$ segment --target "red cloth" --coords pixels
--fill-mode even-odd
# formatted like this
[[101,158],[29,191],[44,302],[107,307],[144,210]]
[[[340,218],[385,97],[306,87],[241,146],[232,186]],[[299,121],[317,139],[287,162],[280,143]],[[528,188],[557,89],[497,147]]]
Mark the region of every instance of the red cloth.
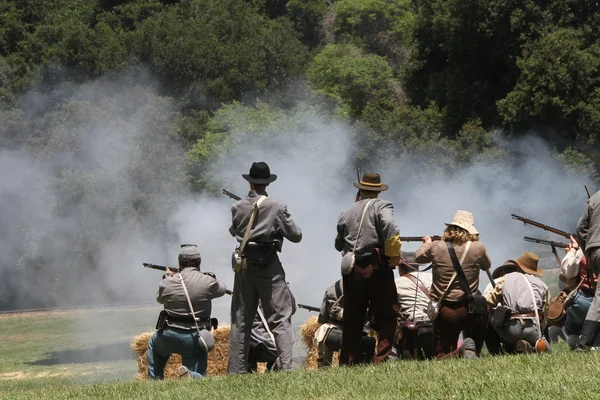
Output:
[[[595,290],[595,288],[590,288],[589,282],[587,278],[588,268],[587,257],[583,256],[580,262],[579,271],[579,280],[582,281],[581,288],[585,291],[592,292],[592,294]],[[593,274],[594,285],[595,284],[597,284],[598,278],[596,274]]]
[[373,360],[376,363],[386,360],[393,347],[399,311],[398,298],[394,279],[393,270],[388,267],[382,266],[378,269],[374,269],[373,264],[363,267],[356,265],[350,274],[343,276],[344,302],[342,347],[340,354],[340,365],[351,365],[359,362],[361,353],[360,344],[368,306],[380,329],[378,345]]

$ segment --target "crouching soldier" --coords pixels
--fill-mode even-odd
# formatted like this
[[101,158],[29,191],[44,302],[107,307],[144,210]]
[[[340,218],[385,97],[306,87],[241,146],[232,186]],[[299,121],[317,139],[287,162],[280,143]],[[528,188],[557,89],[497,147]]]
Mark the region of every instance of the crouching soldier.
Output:
[[534,253],[526,252],[517,259],[507,261],[505,265],[511,264],[516,266],[519,270],[507,274],[497,279],[494,289],[486,294],[486,299],[490,307],[494,307],[490,313],[490,322],[497,335],[495,344],[492,332],[487,338],[493,348],[500,348],[500,343],[506,352],[513,352],[524,353],[536,350],[540,352],[548,351],[549,346],[543,335],[547,319],[549,300],[548,286],[540,279],[543,275],[543,271],[538,266],[539,257]]
[[395,280],[401,313],[399,321],[398,338],[395,350],[396,354],[401,358],[406,359],[427,359],[432,358],[434,353],[433,344],[434,340],[433,335],[433,324],[429,319],[425,311],[431,300],[430,290],[432,283],[432,272],[427,272],[409,271],[406,264],[402,263],[399,265],[401,276]]
[[[323,300],[318,318],[318,322],[322,324],[315,333],[315,340],[317,344],[318,352],[318,368],[332,366],[333,353],[341,350],[342,344],[342,325],[344,308],[342,280],[339,280],[326,290]],[[364,328],[360,344],[360,356],[358,362],[363,363],[367,363],[372,361],[375,350],[375,338],[367,336],[367,332]]]
[[212,339],[210,318],[211,312],[211,300],[223,296],[226,291],[225,285],[214,277],[214,274],[200,272],[201,257],[197,245],[184,245],[180,250],[178,259],[180,272],[175,274],[168,270],[160,284],[157,296],[157,301],[165,306],[161,313],[157,325],[157,330],[149,340],[147,356],[148,364],[148,374],[151,379],[163,379],[165,366],[171,354],[176,353],[181,355],[183,364],[178,370],[180,377],[201,377],[206,374],[208,353],[212,348]]

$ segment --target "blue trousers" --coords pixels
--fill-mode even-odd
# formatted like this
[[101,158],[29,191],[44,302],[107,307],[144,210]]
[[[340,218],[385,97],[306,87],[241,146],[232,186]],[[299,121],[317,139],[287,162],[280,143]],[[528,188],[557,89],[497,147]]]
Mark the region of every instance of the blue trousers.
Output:
[[182,359],[182,364],[190,370],[192,377],[199,378],[206,374],[207,366],[208,362],[207,353],[201,349],[197,343],[197,338],[198,334],[196,330],[187,330],[168,327],[161,331],[157,331],[153,334],[148,343],[147,360],[148,358],[148,374],[151,379],[164,379],[164,368],[171,354],[175,353],[181,355]]
[[[572,305],[567,309],[564,327],[565,331],[569,337],[572,335],[579,336],[581,332],[583,324],[593,299],[593,296],[589,296],[579,291],[574,297]],[[600,335],[598,335],[593,346],[600,346]],[[574,346],[576,341],[568,340],[570,345]]]

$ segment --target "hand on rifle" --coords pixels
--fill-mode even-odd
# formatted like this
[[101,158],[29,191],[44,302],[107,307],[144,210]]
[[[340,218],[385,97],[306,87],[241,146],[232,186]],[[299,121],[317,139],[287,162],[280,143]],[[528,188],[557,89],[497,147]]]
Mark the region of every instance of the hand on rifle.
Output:
[[432,240],[430,236],[424,236],[422,239],[422,240],[424,244],[431,243],[432,243]]
[[565,251],[568,252],[571,250],[575,250],[576,252],[579,248],[579,245],[576,239],[575,239],[571,234],[570,239],[571,240],[567,248],[565,248]]
[[167,266],[165,275],[168,276],[172,276],[176,273],[175,272],[171,270],[170,270]]

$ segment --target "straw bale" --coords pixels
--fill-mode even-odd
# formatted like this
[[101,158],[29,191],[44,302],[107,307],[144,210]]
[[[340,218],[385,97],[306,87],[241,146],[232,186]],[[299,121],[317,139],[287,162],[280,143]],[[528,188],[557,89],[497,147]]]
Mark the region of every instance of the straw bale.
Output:
[[[227,362],[231,329],[230,325],[219,325],[218,329],[212,331],[215,345],[213,350],[208,354],[208,367],[207,372],[209,376],[227,375]],[[150,331],[137,335],[133,340],[131,344],[131,348],[137,355],[138,373],[135,379],[148,379],[147,351],[148,347],[148,342],[154,331]],[[174,379],[178,378],[177,369],[181,364],[181,356],[177,354],[172,354],[165,367],[164,374],[165,379]],[[259,363],[258,368],[258,373],[263,373],[266,368],[266,363]]]

